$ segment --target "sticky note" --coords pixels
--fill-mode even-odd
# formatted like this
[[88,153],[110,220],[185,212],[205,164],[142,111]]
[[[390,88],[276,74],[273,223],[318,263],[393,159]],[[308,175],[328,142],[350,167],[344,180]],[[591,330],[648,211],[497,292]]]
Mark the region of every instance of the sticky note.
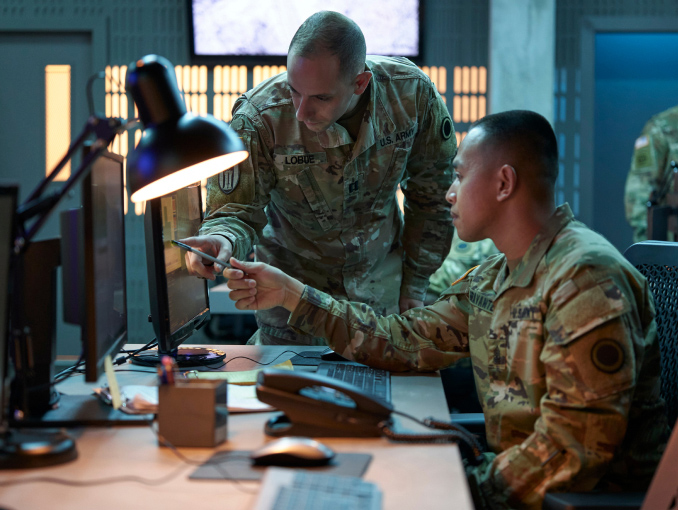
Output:
[[117,410],[121,407],[122,403],[121,393],[119,387],[113,366],[111,356],[107,355],[104,361],[104,366],[112,401],[113,408]]

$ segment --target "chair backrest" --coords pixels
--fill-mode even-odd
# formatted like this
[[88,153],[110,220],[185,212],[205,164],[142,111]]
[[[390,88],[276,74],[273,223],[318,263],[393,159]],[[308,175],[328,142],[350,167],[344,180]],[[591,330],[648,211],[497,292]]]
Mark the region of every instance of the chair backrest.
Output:
[[625,251],[624,255],[647,279],[655,302],[656,312],[656,318],[661,355],[661,393],[666,401],[666,408],[669,425],[673,426],[678,415],[678,243],[661,241],[644,241],[632,245]]

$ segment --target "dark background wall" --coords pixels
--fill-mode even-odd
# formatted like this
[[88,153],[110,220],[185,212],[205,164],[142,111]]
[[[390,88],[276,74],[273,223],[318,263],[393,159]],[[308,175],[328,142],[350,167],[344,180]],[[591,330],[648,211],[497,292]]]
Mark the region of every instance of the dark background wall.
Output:
[[[0,0],[0,109],[3,121],[0,125],[0,179],[18,182],[25,194],[36,185],[44,174],[44,118],[32,108],[44,98],[44,83],[35,77],[35,70],[54,58],[71,61],[74,69],[71,132],[74,137],[83,126],[88,112],[85,95],[86,78],[108,65],[122,66],[150,52],[163,55],[176,65],[191,64],[186,0],[180,0]],[[554,126],[558,135],[561,153],[557,201],[570,203],[577,216],[605,234],[621,249],[630,243],[630,235],[621,211],[620,183],[628,168],[632,142],[642,125],[642,109],[649,115],[664,105],[644,99],[633,99],[634,106],[639,106],[636,120],[617,120],[620,113],[631,109],[621,84],[613,94],[604,88],[612,85],[606,67],[595,67],[591,78],[581,64],[616,59],[614,41],[601,39],[600,54],[583,34],[591,30],[591,19],[620,20],[647,31],[657,18],[678,28],[678,3],[672,0],[560,0],[556,4],[556,76],[554,94]],[[451,88],[452,70],[455,66],[488,66],[489,14],[490,0],[424,0],[423,40],[424,56],[420,65],[445,67],[448,71],[448,88]],[[149,312],[142,219],[130,213],[126,219],[130,340],[143,343],[152,337],[152,330],[146,319]],[[104,108],[104,84],[100,81],[94,85],[95,107],[101,112]],[[604,139],[609,123],[627,128],[626,134]],[[78,330],[60,325],[60,339],[79,336]],[[54,222],[44,228],[43,236],[59,235]],[[78,203],[78,194],[74,192],[62,208]],[[456,122],[457,131],[464,131],[469,123]],[[647,75],[665,68],[665,64],[658,63]],[[597,105],[599,92],[606,98]],[[627,104],[618,105],[614,97]]]

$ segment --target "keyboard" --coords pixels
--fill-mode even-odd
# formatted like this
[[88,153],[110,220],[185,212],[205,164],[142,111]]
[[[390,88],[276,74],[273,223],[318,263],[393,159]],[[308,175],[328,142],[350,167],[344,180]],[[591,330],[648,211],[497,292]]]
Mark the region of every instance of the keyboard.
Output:
[[272,467],[267,469],[254,510],[380,510],[382,506],[382,493],[375,484],[365,481],[358,477],[344,476],[310,472],[303,470]]
[[348,363],[336,363],[326,362],[318,364],[317,374],[340,380],[354,386],[368,394],[376,396],[388,402],[391,402],[391,395],[390,372],[380,369],[376,369],[366,366]]

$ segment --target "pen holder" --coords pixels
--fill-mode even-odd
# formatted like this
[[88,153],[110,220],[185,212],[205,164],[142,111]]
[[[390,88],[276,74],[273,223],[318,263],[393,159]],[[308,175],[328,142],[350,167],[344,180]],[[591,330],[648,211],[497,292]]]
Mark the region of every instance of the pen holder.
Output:
[[227,439],[227,419],[228,415],[227,400],[227,381],[187,380],[178,381],[174,384],[163,384],[159,386],[158,401],[158,412],[159,434],[171,444],[178,447],[214,447]]

